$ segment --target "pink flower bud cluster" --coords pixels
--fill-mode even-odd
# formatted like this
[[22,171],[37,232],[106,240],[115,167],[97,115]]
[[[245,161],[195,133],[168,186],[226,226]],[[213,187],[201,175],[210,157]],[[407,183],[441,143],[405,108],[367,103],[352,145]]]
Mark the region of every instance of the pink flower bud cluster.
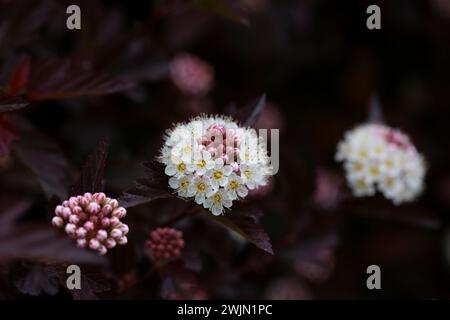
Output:
[[214,69],[209,64],[194,56],[183,52],[175,57],[170,64],[170,74],[173,82],[177,88],[185,94],[195,96],[204,96],[214,87]]
[[154,230],[150,233],[149,239],[146,244],[151,251],[152,255],[155,260],[162,260],[175,258],[179,256],[184,245],[183,234],[181,231],[171,228],[158,228]]
[[[240,136],[237,134],[235,129],[227,129],[224,125],[218,124],[213,124],[206,130],[206,134],[198,141],[200,150],[205,150],[209,152],[213,158],[222,157],[224,163],[232,164],[234,162],[238,160],[239,152],[240,152],[241,140]],[[237,166],[234,166],[235,171],[237,170]]]
[[79,247],[84,248],[88,247],[102,255],[106,254],[108,250],[113,248],[117,245],[123,245],[127,243],[128,226],[120,221],[126,216],[126,209],[119,206],[118,200],[109,198],[103,193],[86,193],[83,195],[72,197],[56,207],[55,211],[55,215],[52,220],[53,225],[60,228],[64,228],[66,233],[72,238],[76,240]]

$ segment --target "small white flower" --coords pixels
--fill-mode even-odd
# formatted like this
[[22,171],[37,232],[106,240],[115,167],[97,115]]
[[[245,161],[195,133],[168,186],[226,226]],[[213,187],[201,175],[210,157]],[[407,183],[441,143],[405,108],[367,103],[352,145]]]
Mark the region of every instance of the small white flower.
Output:
[[228,183],[226,187],[226,190],[230,199],[234,200],[238,199],[238,196],[242,198],[246,197],[248,193],[248,190],[243,183],[242,178],[237,175],[233,172],[228,178]]
[[210,178],[213,188],[217,189],[217,188],[226,186],[226,185],[228,181],[228,177],[231,173],[233,170],[231,166],[229,165],[224,165],[224,161],[220,158],[216,160],[214,168],[209,171],[208,170],[208,175]]
[[198,204],[202,204],[205,200],[208,197],[212,196],[216,191],[211,185],[210,179],[208,177],[204,176],[202,177],[196,177],[191,184],[188,189],[188,195],[191,197],[195,197],[195,202]]
[[252,190],[258,187],[266,184],[266,181],[264,181],[263,177],[260,170],[262,170],[256,165],[246,165],[244,164],[240,166],[241,176],[243,182],[248,188],[248,189]]
[[188,164],[188,169],[190,172],[194,172],[198,175],[200,176],[204,175],[207,171],[212,169],[215,167],[216,163],[212,158],[210,153],[206,151],[201,151],[203,152],[198,152],[194,158],[194,163],[190,164]]
[[221,189],[214,194],[206,199],[203,204],[205,208],[210,209],[213,214],[217,216],[223,213],[224,207],[226,208],[230,208],[232,206],[232,202],[229,198],[227,192],[223,189]]
[[187,172],[187,165],[183,162],[179,162],[181,163],[171,163],[166,166],[165,170],[165,174],[169,176],[181,177],[185,175]]
[[189,188],[191,184],[193,178],[192,174],[187,176],[181,177],[182,178],[173,177],[169,179],[169,184],[172,189],[176,189],[179,196],[184,197],[188,197],[189,192]]

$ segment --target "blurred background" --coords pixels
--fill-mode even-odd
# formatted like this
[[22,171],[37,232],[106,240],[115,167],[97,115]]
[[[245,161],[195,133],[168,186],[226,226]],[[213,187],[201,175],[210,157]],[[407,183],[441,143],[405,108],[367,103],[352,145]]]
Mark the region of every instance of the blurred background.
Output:
[[[253,0],[141,1],[0,1],[0,86],[6,97],[28,105],[20,110],[0,113],[0,298],[71,298],[71,294],[61,288],[61,268],[66,262],[80,264],[87,273],[88,288],[72,298],[300,299],[413,298],[450,298],[450,235],[448,226],[450,202],[449,138],[450,134],[450,0],[342,1],[308,0],[287,1]],[[255,127],[280,129],[280,170],[268,187],[251,196],[264,213],[261,223],[271,239],[275,255],[264,252],[201,216],[178,222],[177,227],[185,233],[186,248],[180,264],[176,262],[158,274],[147,274],[150,264],[143,245],[149,231],[185,207],[183,201],[161,199],[129,210],[130,243],[102,258],[78,248],[50,224],[54,195],[64,200],[86,157],[104,135],[109,137],[110,147],[105,176],[106,192],[115,198],[133,185],[133,181],[143,174],[139,163],[153,158],[160,150],[163,132],[173,124],[203,113],[227,114],[255,102],[265,92],[268,102]],[[415,203],[396,206],[382,197],[355,199],[346,187],[342,166],[334,161],[336,146],[346,130],[367,121],[371,96],[378,95],[385,124],[406,131],[429,164],[425,192]],[[366,267],[372,264],[380,265],[382,291],[366,289]],[[81,30],[66,29],[66,6],[76,3],[81,9]],[[366,8],[373,3],[381,7],[381,30],[366,29]]]

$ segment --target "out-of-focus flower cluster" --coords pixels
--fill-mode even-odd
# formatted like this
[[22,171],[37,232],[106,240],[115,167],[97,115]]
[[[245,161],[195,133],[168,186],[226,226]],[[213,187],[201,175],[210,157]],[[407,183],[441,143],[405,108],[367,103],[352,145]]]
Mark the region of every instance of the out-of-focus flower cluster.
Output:
[[72,197],[56,207],[55,212],[55,216],[52,220],[53,225],[60,228],[64,228],[66,233],[72,238],[76,240],[78,246],[84,248],[88,247],[102,255],[106,254],[108,250],[113,248],[117,245],[123,245],[127,243],[127,234],[129,230],[128,226],[120,221],[126,214],[126,209],[120,207],[117,200],[109,198],[104,193],[86,194]]
[[187,53],[180,53],[170,62],[170,75],[173,82],[178,89],[186,95],[197,96],[204,96],[214,87],[214,70],[212,66],[200,59]]
[[152,257],[156,260],[171,259],[175,258],[179,256],[185,244],[183,238],[183,233],[177,229],[171,228],[158,228],[152,231],[150,235],[149,239],[146,244],[151,251]]
[[189,198],[194,198],[197,204],[201,204],[215,215],[223,214],[224,208],[231,208],[232,201],[247,197],[248,191],[266,185],[268,177],[272,174],[265,139],[257,135],[256,131],[248,128],[239,127],[237,123],[228,118],[216,116],[201,116],[186,124],[179,124],[167,133],[159,160],[165,165],[165,174],[170,176],[169,183],[170,187],[176,191],[180,197]]
[[424,187],[424,178],[426,171],[426,165],[423,157],[416,149],[408,137],[400,131],[380,124],[367,124],[359,126],[345,134],[345,139],[338,144],[336,160],[344,163],[347,180],[355,196],[373,196],[378,189],[386,198],[392,200],[394,204],[412,201],[420,194]]

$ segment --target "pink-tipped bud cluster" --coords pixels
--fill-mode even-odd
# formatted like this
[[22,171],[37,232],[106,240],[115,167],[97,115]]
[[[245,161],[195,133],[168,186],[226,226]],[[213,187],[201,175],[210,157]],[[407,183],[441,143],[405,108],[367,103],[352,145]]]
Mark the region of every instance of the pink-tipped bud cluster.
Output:
[[214,69],[208,64],[195,56],[185,53],[183,53],[176,56],[172,61],[170,65],[170,74],[173,82],[177,88],[185,94],[195,96],[204,96],[211,90],[214,85]]
[[108,249],[112,249],[117,245],[123,245],[127,243],[128,226],[120,221],[126,216],[126,209],[119,206],[118,200],[109,198],[103,193],[86,193],[83,195],[72,197],[56,207],[55,211],[55,215],[52,220],[53,225],[60,228],[64,228],[66,233],[72,238],[76,240],[79,247],[92,249],[103,255],[107,253]]
[[151,251],[152,255],[155,260],[163,260],[175,258],[179,256],[184,246],[183,234],[181,231],[171,228],[158,228],[154,230],[150,233],[150,237],[146,244]]
[[[241,141],[241,137],[237,133],[235,129],[231,129],[227,128],[223,125],[219,124],[213,124],[206,130],[206,134],[198,140],[199,148],[201,150],[205,150],[209,152],[213,158],[221,157],[225,163],[231,164],[237,161],[240,151]],[[237,172],[237,165],[235,170]]]

